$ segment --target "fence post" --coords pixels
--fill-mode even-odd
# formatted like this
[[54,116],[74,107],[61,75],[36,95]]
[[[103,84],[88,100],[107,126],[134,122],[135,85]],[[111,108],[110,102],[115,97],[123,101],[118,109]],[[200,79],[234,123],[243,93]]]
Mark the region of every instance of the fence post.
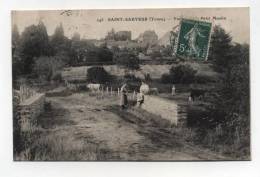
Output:
[[28,88],[26,86],[26,100],[28,98],[29,92]]
[[22,86],[22,95],[24,101],[25,99],[25,88],[26,87]]
[[175,95],[176,94],[176,90],[174,84],[172,87],[172,95]]
[[103,89],[103,85],[101,88],[101,97],[103,100],[103,94],[104,90]]
[[133,96],[133,101],[135,99],[135,95],[136,93],[134,89]]
[[21,84],[19,90],[21,91],[19,92],[20,96],[20,102],[24,101],[23,100],[22,95],[22,87]]
[[120,95],[119,88],[117,89],[118,95],[119,96]]

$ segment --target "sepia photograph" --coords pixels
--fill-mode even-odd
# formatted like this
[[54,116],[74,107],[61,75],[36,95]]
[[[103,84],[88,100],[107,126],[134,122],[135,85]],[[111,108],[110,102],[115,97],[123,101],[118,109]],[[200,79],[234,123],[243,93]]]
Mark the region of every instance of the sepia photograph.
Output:
[[153,161],[251,161],[250,96],[250,24],[249,7],[215,7],[213,8],[173,8],[141,9],[93,9],[65,10],[12,10],[11,15],[11,43],[12,61],[13,161]]

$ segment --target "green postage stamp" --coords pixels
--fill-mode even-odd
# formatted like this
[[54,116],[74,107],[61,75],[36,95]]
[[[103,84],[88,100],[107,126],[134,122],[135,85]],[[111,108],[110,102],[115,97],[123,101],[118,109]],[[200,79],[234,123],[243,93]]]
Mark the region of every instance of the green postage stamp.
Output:
[[212,24],[208,22],[204,22],[195,20],[182,19],[180,23],[179,37],[178,38],[176,52],[177,55],[184,58],[199,60],[207,60],[208,51],[209,47],[210,37]]

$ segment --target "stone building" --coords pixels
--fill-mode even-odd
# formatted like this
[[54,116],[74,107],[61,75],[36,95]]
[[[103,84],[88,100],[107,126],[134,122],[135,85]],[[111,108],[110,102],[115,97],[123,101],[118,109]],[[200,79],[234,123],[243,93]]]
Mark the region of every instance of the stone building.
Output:
[[149,30],[145,31],[146,32],[140,34],[137,40],[138,40],[139,43],[143,43],[147,45],[148,43],[148,45],[152,45],[157,44],[158,40],[158,35],[154,32],[156,31],[150,30]]
[[131,31],[121,31],[115,32],[115,31],[112,27],[112,30],[108,32],[105,38],[107,40],[122,41],[132,40],[131,39]]

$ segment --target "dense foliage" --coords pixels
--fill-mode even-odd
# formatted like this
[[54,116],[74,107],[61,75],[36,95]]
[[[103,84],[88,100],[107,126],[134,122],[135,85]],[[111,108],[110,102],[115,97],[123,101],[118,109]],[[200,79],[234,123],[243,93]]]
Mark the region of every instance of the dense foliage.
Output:
[[210,105],[205,110],[193,109],[188,110],[188,121],[189,125],[197,128],[199,133],[198,139],[200,142],[204,142],[209,145],[212,144],[220,146],[227,146],[230,152],[230,148],[233,149],[231,153],[236,152],[242,158],[243,155],[248,156],[250,153],[250,98],[249,57],[249,44],[234,44],[231,40],[231,36],[220,27],[216,26],[213,32],[209,58],[212,62],[214,67],[219,73],[219,78],[215,89],[209,91],[212,97],[210,101]]
[[211,42],[209,51],[209,55],[208,59],[214,63],[214,67],[216,70],[221,72],[229,63],[232,56],[230,53],[230,51],[232,47],[232,38],[224,29],[217,25],[213,28],[213,32],[211,36]]
[[117,64],[126,68],[126,69],[133,70],[138,70],[140,68],[139,64],[139,60],[137,56],[133,53],[128,51],[122,51],[116,54],[115,59],[114,59]]
[[92,67],[87,70],[87,80],[92,83],[100,83],[104,84],[110,81],[111,81],[111,75],[102,67]]
[[[95,46],[93,43],[81,38],[79,33],[74,34],[71,39],[67,38],[64,34],[63,24],[58,25],[55,30],[53,35],[49,36],[48,35],[46,28],[43,22],[41,20],[38,25],[33,25],[26,27],[20,36],[18,29],[16,25],[13,26],[12,35],[12,44],[13,66],[13,77],[17,79],[17,76],[25,76],[33,75],[33,77],[38,76],[43,76],[38,73],[37,69],[40,69],[42,73],[47,80],[50,80],[50,78],[54,77],[53,74],[57,73],[56,69],[60,70],[65,66],[71,66],[103,64],[113,62],[113,52],[107,48],[106,44],[102,45],[99,47]],[[55,67],[51,66],[55,62]],[[44,68],[39,68],[39,66],[44,66]],[[51,75],[47,77],[45,77],[46,75]],[[49,67],[48,69],[45,67]]]
[[187,65],[179,65],[171,67],[170,71],[169,69],[169,74],[163,74],[161,78],[161,80],[163,83],[167,83],[184,84],[189,84],[193,82],[195,77],[195,75],[197,71],[192,68],[191,66],[186,64]]

